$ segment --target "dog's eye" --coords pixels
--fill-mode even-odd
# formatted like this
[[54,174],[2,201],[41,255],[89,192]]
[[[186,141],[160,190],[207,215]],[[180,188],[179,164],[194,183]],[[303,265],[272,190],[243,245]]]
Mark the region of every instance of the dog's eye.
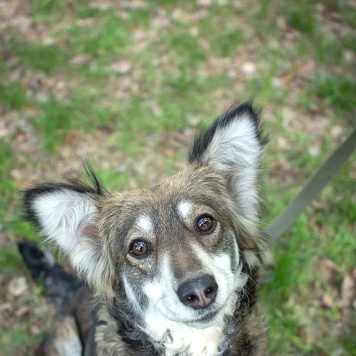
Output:
[[216,220],[211,217],[208,215],[203,215],[198,218],[196,222],[196,228],[199,233],[203,234],[207,234],[211,233],[215,230],[216,224]]
[[153,249],[151,244],[150,242],[143,239],[135,239],[130,245],[130,249],[129,253],[134,257],[139,259],[148,257],[151,253]]

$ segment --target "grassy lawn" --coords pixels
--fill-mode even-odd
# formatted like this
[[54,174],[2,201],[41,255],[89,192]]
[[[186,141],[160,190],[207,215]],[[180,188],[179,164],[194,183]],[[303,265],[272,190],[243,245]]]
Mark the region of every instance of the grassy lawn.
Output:
[[[48,327],[53,311],[40,289],[33,284],[16,250],[16,242],[23,238],[39,240],[37,234],[21,217],[20,190],[42,180],[59,180],[64,176],[81,174],[84,161],[89,158],[101,178],[111,190],[131,189],[155,184],[184,166],[188,149],[196,131],[213,120],[234,103],[252,99],[261,108],[265,129],[271,138],[263,160],[262,194],[264,199],[264,227],[276,216],[295,195],[306,180],[355,126],[356,79],[356,10],[350,1],[327,0],[322,2],[306,0],[296,2],[279,0],[225,1],[170,1],[158,0],[125,2],[111,1],[34,0],[23,4],[16,0],[6,5],[0,2],[0,253],[0,355],[24,355],[28,350],[33,351]],[[355,355],[356,317],[349,285],[356,282],[355,270],[356,170],[355,153],[337,177],[273,247],[273,258],[263,278],[260,299],[270,327],[270,355]],[[26,276],[28,287],[21,295],[13,295],[10,285],[17,276]]]

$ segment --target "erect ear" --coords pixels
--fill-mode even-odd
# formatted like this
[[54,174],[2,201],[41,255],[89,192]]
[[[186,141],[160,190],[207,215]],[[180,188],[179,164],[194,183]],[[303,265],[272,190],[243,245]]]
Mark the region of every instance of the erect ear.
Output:
[[252,222],[258,221],[258,198],[256,181],[259,167],[259,160],[265,144],[266,140],[261,138],[260,125],[258,116],[249,102],[238,106],[233,107],[223,115],[217,119],[215,123],[209,128],[201,133],[195,140],[194,144],[189,156],[189,163],[203,163],[208,164],[225,176],[228,181],[230,192],[236,204],[237,212],[246,219]]
[[94,175],[92,175],[95,187],[80,183],[76,184],[64,184],[46,183],[38,185],[24,192],[24,203],[28,218],[38,226],[46,239],[52,242],[63,252],[68,256],[73,267],[90,285],[103,292],[109,292],[106,283],[110,282],[113,272],[113,267],[110,256],[105,249],[102,239],[99,235],[98,216],[98,205],[105,192]]

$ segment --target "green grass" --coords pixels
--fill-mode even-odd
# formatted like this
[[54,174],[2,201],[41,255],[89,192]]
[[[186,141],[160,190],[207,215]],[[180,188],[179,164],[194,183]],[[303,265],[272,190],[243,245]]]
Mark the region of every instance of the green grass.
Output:
[[123,28],[121,18],[113,16],[105,20],[97,30],[95,27],[89,29],[90,37],[86,36],[84,47],[83,49],[85,53],[88,53],[94,56],[110,54],[114,52],[122,50],[130,41],[130,35],[126,28]]
[[63,67],[66,63],[68,58],[65,50],[61,47],[55,44],[46,44],[48,45],[28,43],[20,40],[18,41],[14,41],[11,45],[11,51],[19,57],[20,63],[23,67],[50,74]]
[[51,98],[45,103],[42,108],[42,112],[39,118],[35,121],[35,125],[38,130],[42,135],[44,140],[44,148],[49,151],[53,151],[63,140],[64,134],[70,130],[72,126],[72,122],[76,119],[73,116],[73,112],[69,105],[64,105],[55,100],[56,99]]
[[[6,291],[6,281],[23,269],[16,247],[16,241],[24,237],[39,240],[38,233],[21,219],[19,193],[25,182],[34,183],[41,175],[26,177],[31,172],[40,172],[46,177],[59,178],[75,164],[61,156],[63,144],[69,145],[67,138],[76,130],[93,138],[94,152],[90,158],[104,183],[113,191],[146,185],[177,171],[185,160],[185,144],[177,143],[174,137],[191,137],[191,131],[210,122],[233,103],[253,98],[264,109],[265,127],[272,137],[262,165],[267,172],[262,180],[265,224],[273,219],[295,195],[304,182],[329,155],[347,132],[354,126],[356,90],[354,64],[350,58],[355,55],[355,36],[348,29],[356,26],[356,20],[348,5],[335,0],[323,1],[324,13],[320,18],[320,0],[302,1],[297,4],[280,0],[263,0],[254,6],[219,2],[205,7],[194,2],[153,0],[136,7],[93,8],[88,0],[64,1],[34,0],[29,7],[32,26],[42,26],[51,43],[45,44],[42,38],[31,32],[31,40],[15,26],[1,28],[2,48],[0,52],[0,112],[4,117],[0,140],[0,234],[5,237],[1,240],[0,263],[3,273],[0,279]],[[337,281],[339,289],[345,275],[354,265],[356,246],[354,235],[355,208],[354,155],[338,176],[274,246],[274,267],[267,275],[261,294],[261,299],[270,329],[271,355],[298,355],[331,354],[341,349],[346,355],[352,355],[356,345],[352,337],[353,323],[348,332],[338,336],[331,331],[341,316],[335,303],[331,308],[316,307],[320,291],[330,294],[330,287],[320,276],[320,261],[331,260],[341,269]],[[22,354],[42,338],[42,334],[29,337],[30,323],[16,318],[12,329],[0,332],[0,349],[7,354]],[[111,65],[123,60],[128,61],[132,67],[128,73],[115,73]],[[336,13],[338,26],[344,26],[345,32],[330,35],[331,13]],[[243,73],[240,68],[244,62],[256,63],[256,71],[250,75]],[[134,30],[143,33],[144,50],[137,48]],[[344,133],[336,137],[331,134],[334,127],[341,127]],[[74,144],[71,160],[82,154]],[[58,93],[55,83],[63,82],[66,90]],[[72,59],[83,55],[83,63],[73,63]],[[309,152],[311,145],[320,149],[316,155]],[[293,113],[292,118],[285,117],[285,107]],[[33,84],[39,77],[41,82],[40,89]],[[20,181],[14,178],[19,170],[22,174]],[[325,120],[326,125],[318,125],[318,120]],[[34,301],[41,303],[41,296],[36,296]],[[236,73],[235,77],[229,77],[230,70]]]
[[10,83],[3,85],[0,82],[0,103],[2,103],[7,110],[16,109],[14,110],[19,110],[27,104],[26,99],[26,95],[25,91],[23,87],[19,82],[15,81],[11,81]]
[[324,102],[327,106],[331,106],[335,109],[337,113],[350,112],[350,113],[354,110],[355,106],[354,101],[356,89],[356,81],[348,76],[342,75],[333,75],[325,73],[321,73],[316,79],[315,85],[315,89],[316,95],[320,96]]
[[7,216],[8,213],[7,208],[9,204],[13,201],[13,198],[17,188],[15,182],[11,179],[10,172],[13,167],[13,153],[10,144],[7,140],[0,140],[0,179],[2,183],[0,185],[0,197],[1,195],[0,204],[0,213],[2,217]]
[[97,15],[99,10],[90,6],[90,2],[86,0],[67,1],[65,2],[57,0],[34,0],[31,4],[31,8],[32,16],[35,22],[38,23],[49,22],[47,23],[54,24],[63,19],[66,15],[70,14],[74,14],[78,18],[85,18]]
[[[29,238],[36,238],[38,235],[33,228],[23,221],[18,206],[19,190],[20,188],[11,177],[11,171],[15,165],[15,160],[13,150],[10,144],[7,140],[0,140],[0,181],[2,182],[0,185],[0,214],[1,218],[0,223],[0,231],[3,234],[0,243],[8,236],[11,242],[14,243],[17,236],[26,236]],[[13,273],[22,263],[20,256],[15,245],[0,249],[0,264],[2,273]]]
[[39,22],[43,21],[47,21],[52,16],[57,14],[63,10],[63,7],[60,0],[36,0],[32,2],[31,6],[32,14],[34,19]]
[[235,54],[243,40],[243,32],[237,28],[216,36],[213,41],[213,50],[218,56],[225,57],[232,56]]
[[1,269],[2,273],[16,272],[18,268],[22,263],[22,261],[21,257],[16,249],[5,249],[0,252],[0,259]]
[[9,331],[0,329],[1,333],[0,340],[1,345],[5,345],[1,351],[3,355],[16,353],[22,354],[24,350],[28,347],[32,346],[34,342],[41,342],[45,336],[45,332],[44,331],[35,336],[29,337],[31,325],[28,321],[23,321],[17,328]]
[[187,66],[194,66],[201,62],[206,57],[200,46],[199,42],[197,38],[189,34],[185,33],[177,32],[175,35],[167,36],[166,43],[167,48],[172,49],[175,55],[175,59],[179,63],[183,63]]
[[[356,210],[355,198],[356,190],[349,179],[352,168],[352,158],[346,165],[336,179],[317,200],[324,203],[321,208],[309,208],[293,225],[281,240],[275,245],[274,252],[275,263],[269,281],[261,291],[261,298],[267,313],[270,329],[271,352],[278,354],[293,354],[297,352],[301,354],[312,354],[316,352],[322,352],[329,354],[330,350],[336,349],[335,344],[346,342],[348,354],[352,354],[351,350],[355,345],[354,340],[348,336],[338,338],[329,331],[323,330],[322,339],[309,344],[301,342],[300,335],[308,315],[304,316],[302,314],[314,309],[306,297],[311,286],[318,282],[318,266],[320,259],[329,259],[347,271],[354,266],[354,257],[356,253],[356,243],[354,237],[354,225]],[[313,328],[324,324],[326,320],[333,325],[339,320],[339,312],[328,312],[319,310],[313,317]],[[280,203],[281,198],[275,195],[281,188],[273,186],[265,198],[267,206],[273,204],[278,207],[269,215],[276,215],[276,210],[280,210],[286,203]],[[323,284],[320,288],[325,291],[328,285]],[[308,167],[307,171],[313,171],[314,167]],[[340,289],[342,280],[339,280]],[[303,316],[303,322],[299,319]]]
[[294,28],[309,36],[314,34],[315,30],[315,23],[313,11],[313,6],[307,6],[311,3],[305,0],[302,6],[299,4],[289,8],[287,15],[287,20],[290,25]]

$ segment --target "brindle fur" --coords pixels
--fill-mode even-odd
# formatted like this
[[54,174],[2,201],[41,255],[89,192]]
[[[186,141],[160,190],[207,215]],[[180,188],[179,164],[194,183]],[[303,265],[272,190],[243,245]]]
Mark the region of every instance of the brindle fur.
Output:
[[[200,243],[207,252],[220,254],[231,249],[233,239],[237,241],[239,256],[231,256],[231,264],[242,267],[241,276],[248,276],[244,287],[233,291],[236,301],[232,314],[225,314],[221,341],[218,351],[218,355],[267,355],[267,333],[265,323],[259,313],[256,301],[258,273],[266,246],[266,240],[259,230],[255,207],[258,201],[255,195],[255,187],[239,187],[239,180],[244,178],[233,172],[235,162],[228,161],[229,157],[223,157],[226,173],[211,164],[208,150],[216,133],[225,130],[236,117],[250,117],[252,137],[258,144],[258,150],[262,150],[264,143],[261,135],[258,117],[248,103],[231,109],[197,139],[190,154],[190,164],[181,172],[152,188],[119,193],[111,193],[105,190],[91,171],[92,185],[75,182],[68,184],[43,184],[28,190],[25,195],[25,204],[29,218],[42,228],[44,224],[36,208],[36,199],[56,192],[71,191],[79,196],[85,195],[87,200],[94,203],[96,211],[94,218],[81,221],[75,238],[83,239],[83,249],[90,245],[92,259],[79,268],[75,264],[74,256],[71,261],[77,271],[87,282],[93,291],[97,305],[91,314],[86,308],[85,318],[80,318],[84,310],[78,311],[84,300],[91,298],[90,292],[83,287],[79,295],[59,317],[53,330],[43,344],[42,350],[48,355],[60,355],[58,344],[64,344],[71,337],[83,344],[82,355],[166,355],[164,340],[155,340],[144,328],[144,321],[132,304],[123,284],[123,274],[135,285],[139,286],[144,281],[153,280],[158,272],[156,267],[159,263],[158,251],[172,261],[172,272],[175,280],[182,281],[189,271],[201,271],[203,267],[190,246],[191,241],[196,232],[183,228],[175,209],[181,200],[194,202],[195,217],[211,207],[218,218],[219,228]],[[129,260],[126,255],[128,239],[137,218],[137,211],[143,216],[149,216],[154,223],[154,230],[146,237],[156,243],[152,259]],[[145,309],[150,302],[142,291],[135,296],[141,308]],[[244,208],[244,202],[239,194],[251,194],[245,207],[253,206],[250,212]],[[249,160],[235,163],[241,170],[248,169]],[[239,147],[248,154],[249,146]],[[171,335],[164,335],[168,340]],[[190,355],[184,352],[179,355]]]

